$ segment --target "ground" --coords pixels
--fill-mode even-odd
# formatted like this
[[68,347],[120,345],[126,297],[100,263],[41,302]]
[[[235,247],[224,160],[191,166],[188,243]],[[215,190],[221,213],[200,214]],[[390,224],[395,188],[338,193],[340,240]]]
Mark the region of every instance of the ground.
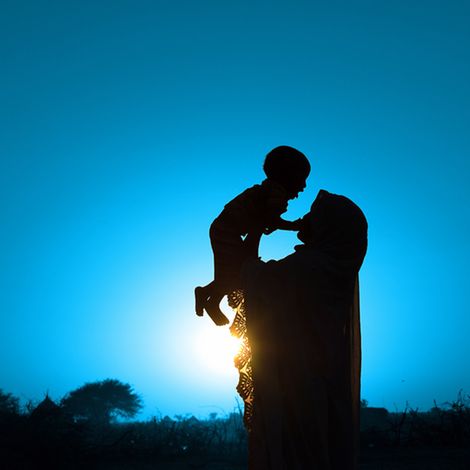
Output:
[[[368,449],[362,452],[360,470],[470,470],[470,449],[415,449],[397,448],[395,449]],[[54,465],[51,461],[44,467],[44,462],[40,465],[20,459],[14,462],[0,462],[0,470],[41,470],[45,467],[49,470],[81,470],[85,468],[89,470],[247,470],[247,464],[244,460],[190,458],[171,461],[144,461],[125,459],[121,459],[102,461],[89,461],[77,463],[63,463]]]

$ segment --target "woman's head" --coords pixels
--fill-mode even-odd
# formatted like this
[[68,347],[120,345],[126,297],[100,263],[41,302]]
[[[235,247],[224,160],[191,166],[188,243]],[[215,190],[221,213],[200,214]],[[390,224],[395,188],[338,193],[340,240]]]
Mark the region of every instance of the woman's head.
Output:
[[360,208],[349,199],[343,196],[330,193],[324,190],[320,190],[308,213],[302,220],[302,228],[298,234],[298,238],[307,245],[313,246],[334,257],[346,261],[355,261],[358,269],[361,265],[367,249],[367,233],[368,227],[366,218]]
[[279,146],[270,151],[266,156],[263,167],[264,172],[268,178],[273,180],[282,185],[287,191],[289,198],[297,197],[298,193],[304,190],[306,185],[306,180],[310,172],[310,164],[307,158],[303,153],[292,147],[286,146]]

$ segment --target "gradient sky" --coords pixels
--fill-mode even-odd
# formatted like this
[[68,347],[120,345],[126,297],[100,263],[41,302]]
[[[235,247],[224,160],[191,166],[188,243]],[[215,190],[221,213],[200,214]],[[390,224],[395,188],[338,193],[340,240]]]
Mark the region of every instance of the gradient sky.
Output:
[[[0,364],[0,388],[26,399],[41,399],[48,390],[54,400],[86,382],[111,377],[131,383],[146,402],[145,414],[228,413],[235,407],[236,369],[215,369],[204,358],[201,347],[216,330],[207,317],[199,318],[193,314],[193,288],[212,279],[212,257],[208,236],[208,226],[229,199],[264,178],[261,167],[265,153],[280,144],[294,145],[309,156],[313,169],[305,192],[290,204],[286,219],[304,215],[320,188],[349,196],[364,210],[369,222],[369,251],[361,272],[363,347],[363,395],[372,405],[403,408],[406,402],[424,409],[455,398],[459,389],[470,391],[469,211],[470,191],[470,3],[463,1],[235,1],[86,1],[2,1],[0,9],[0,197]],[[265,260],[288,255],[296,241],[294,234],[277,232],[262,240],[261,254]]]

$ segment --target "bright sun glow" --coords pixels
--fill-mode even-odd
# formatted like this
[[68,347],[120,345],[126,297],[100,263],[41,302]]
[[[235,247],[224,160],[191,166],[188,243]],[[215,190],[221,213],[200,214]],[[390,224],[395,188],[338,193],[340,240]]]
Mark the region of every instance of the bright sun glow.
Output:
[[234,358],[240,347],[240,340],[232,336],[227,327],[217,327],[209,324],[209,327],[201,331],[196,340],[196,351],[202,363],[213,371],[219,374],[233,374],[234,370]]

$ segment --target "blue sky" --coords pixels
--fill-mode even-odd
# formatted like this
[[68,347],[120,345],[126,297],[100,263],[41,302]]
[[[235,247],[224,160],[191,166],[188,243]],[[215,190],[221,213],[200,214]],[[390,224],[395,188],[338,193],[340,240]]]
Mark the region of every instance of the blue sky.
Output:
[[[470,108],[470,8],[467,2],[394,2],[252,1],[225,2],[203,1],[3,1],[0,19],[0,49],[3,70],[0,79],[0,242],[0,332],[1,388],[25,399],[41,399],[47,390],[54,399],[86,382],[111,377],[130,382],[146,401],[146,414],[230,412],[235,405],[236,370],[214,369],[201,352],[201,346],[214,331],[209,319],[193,315],[193,287],[212,280],[212,258],[208,236],[208,226],[229,199],[264,178],[261,167],[265,153],[281,143],[298,147],[310,158],[312,170],[306,191],[289,205],[288,218],[304,215],[320,188],[349,196],[362,207],[369,221],[369,251],[361,273],[363,345],[363,395],[372,405],[402,408],[406,402],[424,408],[455,398],[460,387],[470,392],[468,268],[470,135],[468,131]],[[296,241],[293,233],[275,233],[262,239],[261,254],[265,260],[288,255]]]

